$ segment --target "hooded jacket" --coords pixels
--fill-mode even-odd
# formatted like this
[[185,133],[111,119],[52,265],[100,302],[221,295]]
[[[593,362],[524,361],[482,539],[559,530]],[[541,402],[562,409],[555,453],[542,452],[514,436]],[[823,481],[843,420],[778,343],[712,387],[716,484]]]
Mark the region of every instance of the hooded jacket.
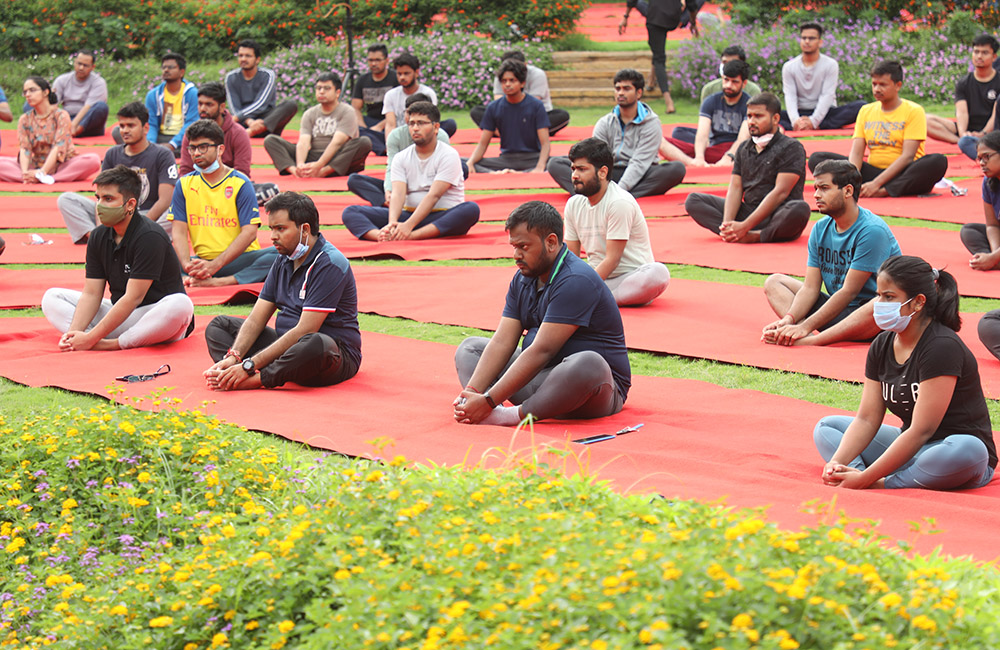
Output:
[[601,139],[608,144],[613,153],[616,167],[627,167],[618,183],[622,189],[629,191],[644,177],[651,165],[656,163],[661,140],[663,136],[660,119],[648,105],[640,101],[637,105],[637,115],[632,121],[626,124],[621,117],[620,107],[616,106],[612,112],[599,119],[593,130],[593,137]]
[[[166,82],[164,81],[148,92],[145,99],[145,105],[149,113],[149,128],[147,139],[152,143],[156,144],[158,139],[164,111],[164,98]],[[184,135],[188,127],[199,119],[197,108],[197,87],[187,80],[183,80],[182,101],[182,112],[184,116],[184,122],[180,132],[172,137],[169,142],[176,150],[181,147]]]

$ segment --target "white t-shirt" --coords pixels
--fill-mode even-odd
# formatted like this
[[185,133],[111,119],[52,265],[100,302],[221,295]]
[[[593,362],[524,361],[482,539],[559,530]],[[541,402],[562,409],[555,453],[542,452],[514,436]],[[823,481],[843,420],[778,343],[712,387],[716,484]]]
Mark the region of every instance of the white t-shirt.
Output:
[[[383,99],[383,107],[382,114],[387,115],[394,112],[397,125],[401,125],[403,115],[405,111],[405,101],[410,95],[405,94],[402,86],[397,86],[387,91]],[[437,105],[438,101],[435,92],[430,88],[424,84],[420,83],[416,92],[421,93],[428,97],[433,104]]]
[[404,208],[408,210],[415,209],[429,192],[434,181],[444,181],[451,184],[432,209],[439,210],[449,209],[465,201],[464,194],[464,181],[459,154],[449,145],[436,140],[435,150],[428,158],[422,159],[418,156],[415,145],[411,145],[394,156],[391,167],[391,182],[406,182],[407,192]]
[[606,240],[626,240],[625,248],[618,266],[608,277],[612,278],[635,270],[641,266],[655,261],[651,247],[647,225],[640,207],[632,195],[618,187],[612,180],[598,205],[591,206],[587,196],[574,195],[567,202],[565,209],[565,230],[564,239],[568,241],[579,241],[590,265],[595,268],[606,258]]

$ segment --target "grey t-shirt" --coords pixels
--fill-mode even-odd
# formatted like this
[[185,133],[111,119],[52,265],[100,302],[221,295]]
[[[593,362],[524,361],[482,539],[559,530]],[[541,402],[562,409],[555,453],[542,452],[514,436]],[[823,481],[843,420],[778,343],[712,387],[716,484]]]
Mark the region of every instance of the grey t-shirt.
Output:
[[338,102],[335,108],[329,113],[324,113],[321,105],[317,105],[310,108],[303,114],[299,132],[309,134],[311,138],[310,150],[322,152],[329,144],[336,132],[343,132],[351,139],[359,137],[359,130],[355,112],[351,106],[342,102]]
[[93,105],[99,102],[107,102],[108,94],[106,82],[97,72],[92,71],[82,83],[77,78],[75,72],[69,72],[59,76],[52,84],[52,88],[64,109],[72,116],[76,115],[84,105]]
[[812,110],[810,118],[815,127],[823,121],[830,107],[836,106],[836,93],[839,75],[839,66],[837,61],[828,56],[821,54],[819,60],[811,66],[804,65],[800,55],[786,62],[782,68],[782,76],[785,107],[791,122],[795,122],[800,116],[800,109]]

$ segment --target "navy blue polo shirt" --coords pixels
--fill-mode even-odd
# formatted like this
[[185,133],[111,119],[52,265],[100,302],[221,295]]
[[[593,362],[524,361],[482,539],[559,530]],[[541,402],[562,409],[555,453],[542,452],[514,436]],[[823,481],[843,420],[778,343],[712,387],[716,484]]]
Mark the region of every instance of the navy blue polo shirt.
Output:
[[186,294],[182,280],[180,263],[169,239],[162,227],[138,213],[134,213],[120,242],[114,242],[115,232],[111,227],[99,225],[90,233],[86,254],[85,277],[89,279],[104,279],[108,284],[112,303],[116,303],[125,293],[128,279],[153,280],[139,307],[154,304],[166,296],[177,293]]
[[320,234],[314,246],[298,269],[294,269],[294,263],[285,256],[279,256],[271,267],[260,294],[260,299],[275,303],[279,310],[276,320],[276,330],[280,336],[298,324],[302,311],[315,311],[326,312],[326,318],[318,331],[336,340],[342,352],[360,366],[361,358],[361,338],[357,317],[357,295],[354,277],[347,258]]
[[576,256],[563,244],[546,285],[539,291],[536,279],[517,272],[510,283],[502,316],[518,320],[527,332],[523,339],[522,350],[531,345],[541,325],[546,322],[575,325],[579,327],[549,363],[547,367],[555,366],[568,356],[581,351],[591,350],[600,354],[610,366],[618,389],[624,402],[631,384],[631,375],[620,311],[610,290],[593,268]]

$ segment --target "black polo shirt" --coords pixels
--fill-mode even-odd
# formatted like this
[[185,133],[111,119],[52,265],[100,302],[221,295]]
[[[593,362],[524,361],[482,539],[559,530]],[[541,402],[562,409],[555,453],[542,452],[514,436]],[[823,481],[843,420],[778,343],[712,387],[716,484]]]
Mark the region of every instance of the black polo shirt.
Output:
[[763,150],[758,152],[755,144],[749,139],[743,142],[736,151],[732,174],[741,176],[743,188],[742,203],[754,210],[775,186],[777,175],[781,173],[793,173],[799,175],[798,181],[782,204],[795,200],[803,200],[803,191],[805,178],[806,156],[803,145],[795,138],[786,136],[779,130]]
[[153,280],[140,306],[156,303],[164,297],[176,293],[186,293],[182,280],[180,263],[168,237],[161,227],[139,214],[134,214],[121,241],[116,244],[114,240],[115,233],[113,228],[101,225],[92,231],[88,240],[85,273],[87,279],[102,279],[107,281],[110,288],[112,303],[117,302],[125,293],[128,279]]

